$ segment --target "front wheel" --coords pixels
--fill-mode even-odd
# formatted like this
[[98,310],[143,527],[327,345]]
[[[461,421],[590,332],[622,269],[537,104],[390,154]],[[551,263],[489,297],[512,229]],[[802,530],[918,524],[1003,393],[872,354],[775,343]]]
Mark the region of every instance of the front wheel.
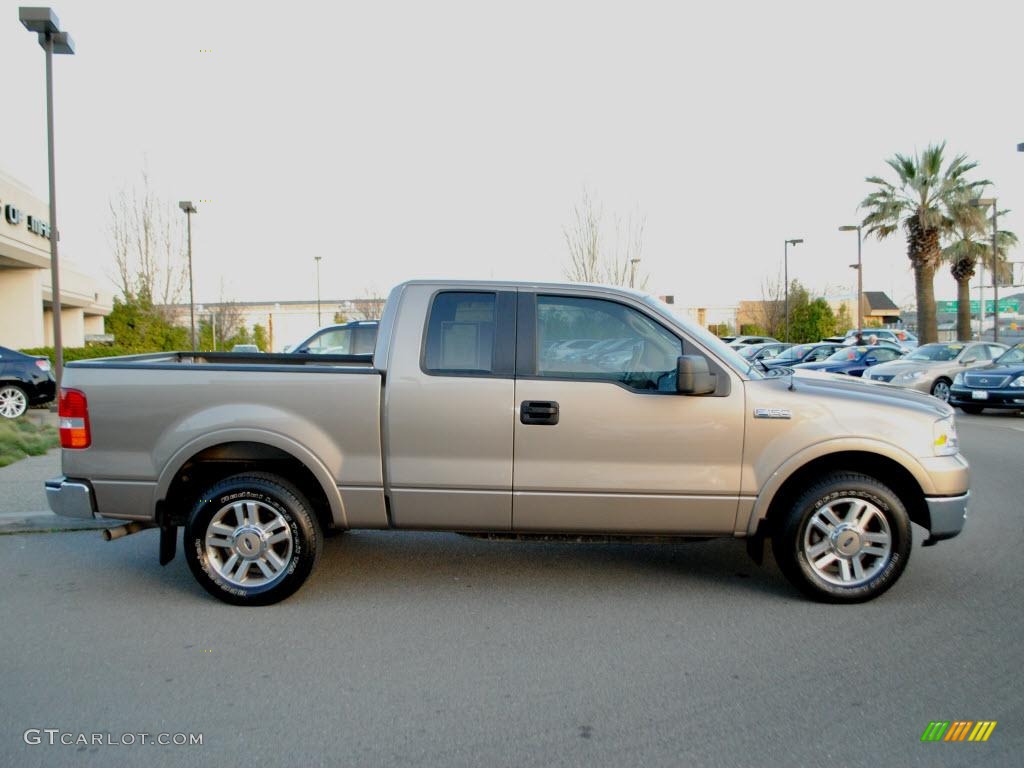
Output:
[[310,504],[298,489],[283,479],[269,473],[247,473],[225,478],[204,493],[192,512],[185,531],[186,560],[194,576],[209,593],[225,602],[236,605],[266,605],[278,602],[293,594],[312,573],[321,551],[322,534]]
[[893,585],[905,567],[911,551],[911,528],[906,509],[896,494],[876,479],[857,473],[838,472],[829,474],[801,495],[778,523],[772,538],[773,553],[784,575],[802,592],[817,600],[839,603],[861,602],[877,597]]
[[941,377],[932,385],[931,394],[944,402],[948,402],[950,394],[950,381]]

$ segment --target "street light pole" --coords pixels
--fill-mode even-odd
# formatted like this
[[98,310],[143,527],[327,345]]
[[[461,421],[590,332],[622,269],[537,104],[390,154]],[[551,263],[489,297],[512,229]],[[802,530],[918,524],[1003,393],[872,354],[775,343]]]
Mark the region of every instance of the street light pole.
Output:
[[58,251],[59,233],[56,208],[52,57],[54,53],[74,55],[74,42],[69,34],[60,30],[59,19],[52,9],[47,7],[20,7],[19,19],[27,30],[37,33],[38,40],[45,53],[49,201],[49,227],[51,282],[51,302],[53,322],[54,354],[54,375],[58,392],[62,381],[63,361],[63,348],[61,314],[61,298]]
[[631,266],[629,288],[635,288],[635,278],[637,266],[640,260],[638,257],[630,259]]
[[322,327],[321,310],[320,274],[320,268],[321,256],[316,256],[314,257],[316,264],[316,285],[317,307],[317,311],[318,327]]
[[192,351],[197,352],[197,344],[195,322],[194,283],[193,277],[192,254],[191,215],[198,212],[196,208],[191,201],[179,201],[179,207],[186,213],[187,224],[188,261],[189,277],[190,313],[190,320]]
[[789,291],[788,268],[788,247],[791,245],[795,246],[798,244],[803,243],[803,239],[797,238],[785,240],[784,249],[784,283],[785,299],[784,303],[785,319],[785,337],[784,341],[788,342],[790,330],[789,301],[788,295]]
[[851,265],[851,267],[857,270],[858,276],[857,301],[857,329],[859,332],[863,330],[863,296],[862,243],[862,225],[845,225],[839,227],[839,231],[857,231],[857,250],[858,260],[856,265]]

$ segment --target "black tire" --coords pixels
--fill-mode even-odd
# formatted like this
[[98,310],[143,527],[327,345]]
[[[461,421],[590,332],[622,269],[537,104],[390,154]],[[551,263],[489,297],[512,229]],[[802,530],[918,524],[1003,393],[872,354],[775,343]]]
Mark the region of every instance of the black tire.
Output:
[[984,408],[980,406],[968,405],[959,405],[958,407],[963,411],[968,414],[973,415],[978,415],[983,412]]
[[[323,537],[319,524],[308,501],[296,487],[284,479],[269,473],[251,472],[232,476],[218,482],[204,493],[194,508],[185,529],[185,553],[188,564],[197,581],[212,595],[229,604],[257,606],[273,604],[285,599],[299,589],[313,571],[321,553]],[[207,537],[211,524],[216,519],[219,526],[236,527],[232,537],[222,533],[219,542],[231,541],[232,545],[207,546]],[[245,570],[240,580],[235,579],[234,567],[227,567],[233,554],[238,571]],[[278,533],[259,533],[252,523],[254,514],[256,526],[267,526]],[[239,522],[236,510],[240,502],[245,513]],[[278,569],[268,577],[265,568]],[[272,543],[279,535],[284,536],[284,541]],[[219,533],[215,528],[210,535]]]
[[[910,521],[903,503],[891,489],[872,477],[852,472],[834,472],[827,475],[798,497],[777,521],[772,538],[773,554],[784,575],[804,594],[819,601],[837,603],[855,603],[873,599],[891,587],[903,572],[910,555],[912,540]],[[857,528],[850,529],[844,518],[829,537],[819,526],[818,515],[831,512],[837,520],[842,509],[851,510],[865,501],[864,510],[871,509],[869,531],[859,532]],[[889,537],[888,553],[884,555],[868,554],[868,551],[885,548],[862,541],[861,534]],[[826,548],[814,563],[806,550],[822,546]],[[837,547],[848,546],[855,544],[856,551],[844,556]],[[858,579],[853,569],[854,558],[865,577]],[[807,545],[813,537],[819,537],[811,547]],[[834,563],[836,574],[828,573]],[[826,566],[819,565],[832,557]],[[844,543],[843,535],[850,534]],[[843,568],[841,559],[848,562]],[[844,574],[852,578],[844,581]]]

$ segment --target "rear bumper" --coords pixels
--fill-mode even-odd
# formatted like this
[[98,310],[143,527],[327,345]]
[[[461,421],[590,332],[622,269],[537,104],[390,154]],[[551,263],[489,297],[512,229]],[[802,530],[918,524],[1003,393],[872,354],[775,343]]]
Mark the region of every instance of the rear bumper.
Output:
[[966,521],[969,496],[969,492],[959,496],[945,497],[929,497],[925,499],[929,511],[930,527],[930,536],[924,545],[932,545],[939,541],[949,539],[958,535],[962,530]]
[[83,519],[90,519],[95,517],[96,507],[94,495],[91,487],[86,482],[70,480],[62,476],[45,482],[47,500],[51,510],[56,514],[62,516]]

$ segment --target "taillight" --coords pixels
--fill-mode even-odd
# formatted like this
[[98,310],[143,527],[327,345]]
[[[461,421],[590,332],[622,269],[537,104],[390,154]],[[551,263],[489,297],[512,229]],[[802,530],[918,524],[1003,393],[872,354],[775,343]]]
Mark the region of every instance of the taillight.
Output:
[[88,407],[85,394],[78,390],[61,388],[59,403],[60,439],[62,448],[79,449],[87,448],[91,443],[91,436],[88,413]]
[[45,372],[49,372],[51,369],[51,365],[48,359],[36,359],[35,364],[38,368]]

